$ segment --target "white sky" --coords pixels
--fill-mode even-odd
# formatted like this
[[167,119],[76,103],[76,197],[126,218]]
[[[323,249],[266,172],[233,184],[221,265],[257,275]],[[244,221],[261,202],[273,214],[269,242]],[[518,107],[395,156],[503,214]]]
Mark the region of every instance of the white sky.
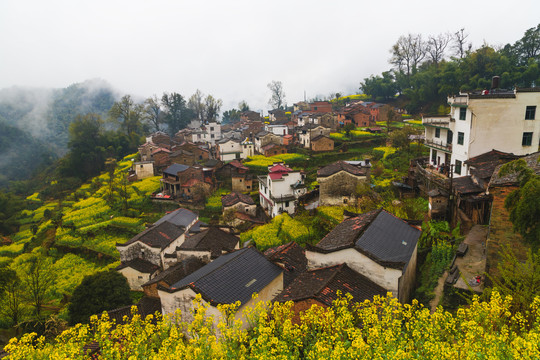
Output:
[[95,78],[104,79],[120,92],[142,98],[165,92],[177,92],[188,97],[197,89],[223,100],[225,111],[246,100],[253,110],[266,109],[270,93],[266,86],[272,80],[282,80],[288,105],[302,100],[305,90],[308,98],[333,92],[355,93],[364,78],[388,70],[389,50],[399,37],[408,33],[436,34],[442,32],[454,32],[464,27],[475,48],[483,44],[502,45],[518,41],[526,30],[540,24],[540,0],[455,0],[451,1],[419,0],[339,1],[249,0],[237,1],[125,0],[119,1],[83,0],[0,0],[0,88],[13,86],[50,87],[66,87],[73,83]]

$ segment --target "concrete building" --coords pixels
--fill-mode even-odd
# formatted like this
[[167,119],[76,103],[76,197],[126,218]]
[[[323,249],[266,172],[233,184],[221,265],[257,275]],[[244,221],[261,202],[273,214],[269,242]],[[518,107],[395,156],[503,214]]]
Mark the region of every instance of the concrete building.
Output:
[[478,93],[463,93],[447,98],[451,108],[450,114],[442,116],[423,116],[423,123],[426,127],[425,134],[425,144],[430,150],[430,163],[437,167],[453,165],[454,177],[469,175],[469,170],[465,162],[469,159],[494,149],[517,155],[524,155],[538,151],[540,139],[540,118],[537,112],[537,108],[540,104],[540,87],[509,90],[499,90],[496,86],[498,81],[495,77],[491,90]]
[[259,181],[259,194],[261,207],[267,212],[269,216],[274,217],[283,212],[293,214],[296,209],[296,201],[300,195],[303,195],[306,191],[304,183],[305,175],[299,171],[294,171],[290,168],[282,163],[275,163],[268,168],[268,175],[258,177]]

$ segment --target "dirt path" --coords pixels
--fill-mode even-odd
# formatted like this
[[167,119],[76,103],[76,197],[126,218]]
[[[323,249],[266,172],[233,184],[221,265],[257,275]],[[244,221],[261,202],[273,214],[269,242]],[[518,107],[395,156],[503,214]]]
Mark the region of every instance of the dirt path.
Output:
[[443,294],[445,280],[448,275],[448,271],[445,271],[439,279],[436,287],[434,290],[435,295],[434,299],[431,300],[429,304],[431,313],[435,312],[438,305]]

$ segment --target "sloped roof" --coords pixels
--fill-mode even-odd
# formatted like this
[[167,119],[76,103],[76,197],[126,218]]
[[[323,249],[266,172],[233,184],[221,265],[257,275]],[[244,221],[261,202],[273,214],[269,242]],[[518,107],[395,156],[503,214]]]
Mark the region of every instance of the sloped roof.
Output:
[[289,243],[279,246],[271,248],[265,251],[264,254],[270,261],[282,263],[287,270],[293,270],[302,272],[306,270],[307,266],[307,260],[304,248],[303,248],[295,242],[289,242]]
[[172,285],[169,291],[173,292],[188,287],[201,294],[204,299],[213,305],[220,304],[229,304],[239,301],[243,304],[249,301],[254,292],[259,292],[278,276],[282,273],[282,269],[265,258],[265,256],[252,247],[248,247],[220,256],[215,260],[176,283]]
[[[515,185],[519,184],[518,176],[517,172],[507,174],[503,176],[499,175],[499,171],[503,165],[499,165],[494,171],[489,185],[491,187],[500,186]],[[526,162],[528,167],[533,170],[536,175],[540,175],[540,152],[538,152],[522,157],[522,159]]]
[[200,233],[187,237],[183,243],[176,250],[187,250],[210,251],[212,259],[213,258],[220,256],[224,251],[229,252],[234,250],[239,241],[239,238],[216,227],[211,227],[206,230],[201,231]]
[[377,209],[343,221],[339,224],[322,239],[315,247],[326,251],[336,251],[345,248],[354,246],[355,241],[358,237],[378,214],[382,209]]
[[355,243],[355,248],[378,263],[385,264],[390,267],[397,267],[401,268],[408,263],[416,247],[416,245],[422,231],[382,209],[379,213]]
[[117,246],[126,246],[139,241],[151,247],[156,248],[160,248],[162,249],[166,247],[173,241],[184,233],[184,229],[179,227],[172,223],[168,222],[163,222],[149,228],[138,234],[131,239],[127,242],[123,244],[117,244]]
[[311,142],[316,142],[320,140],[325,138],[331,140],[333,143],[333,140],[329,137],[325,135],[321,135],[323,134],[316,136],[315,138],[311,139]]
[[148,274],[152,274],[160,268],[156,265],[148,261],[138,258],[134,258],[136,259],[130,260],[131,261],[121,263],[116,269],[116,270],[120,270],[129,267],[134,269],[142,273]]
[[182,172],[188,169],[189,167],[189,166],[181,164],[177,164],[175,163],[166,168],[163,172],[167,174],[175,176],[180,172]]
[[194,220],[198,218],[198,215],[189,210],[182,208],[180,208],[168,214],[167,214],[154,223],[154,225],[159,225],[164,222],[168,222],[175,225],[179,227],[187,228]]
[[335,162],[322,168],[317,171],[317,177],[327,177],[337,173],[341,171],[344,171],[356,176],[364,176],[367,174],[367,170],[353,165],[341,160],[336,162]]
[[239,169],[248,170],[248,168],[241,163],[241,162],[236,159],[235,159],[230,162],[227,164]]
[[322,239],[315,247],[311,247],[314,251],[325,252],[330,252],[352,247],[381,265],[388,267],[403,269],[414,252],[421,231],[415,227],[389,213],[381,208],[346,220],[341,223]]
[[513,154],[500,151],[494,149],[490,151],[485,153],[484,153],[465,161],[465,164],[473,168],[470,168],[470,172],[479,178],[483,179],[487,179],[491,177],[496,167],[499,165],[515,159],[519,157],[519,156]]
[[287,166],[286,166],[282,164],[276,164],[271,167],[270,166],[269,172],[272,173],[283,173],[292,172],[293,170]]
[[290,301],[299,301],[307,299],[315,299],[328,306],[331,306],[334,300],[338,298],[337,292],[341,290],[342,296],[349,292],[353,297],[353,302],[361,302],[365,300],[372,300],[374,296],[379,295],[383,296],[386,295],[386,290],[373,282],[366,277],[349,268],[346,264],[342,264],[305,272],[297,276],[295,280],[276,297],[275,301],[283,302]]
[[149,281],[142,285],[143,287],[151,285],[155,283],[161,282],[165,282],[169,286],[179,281],[188,275],[199,269],[207,263],[198,258],[194,257],[190,257],[168,268],[157,275]]
[[453,187],[458,193],[463,194],[468,194],[479,193],[484,191],[484,189],[478,185],[474,183],[471,176],[465,176],[453,179]]
[[226,195],[221,198],[222,205],[225,207],[232,206],[240,202],[250,205],[254,205],[255,203],[252,198],[248,195],[236,192],[231,192],[230,194]]

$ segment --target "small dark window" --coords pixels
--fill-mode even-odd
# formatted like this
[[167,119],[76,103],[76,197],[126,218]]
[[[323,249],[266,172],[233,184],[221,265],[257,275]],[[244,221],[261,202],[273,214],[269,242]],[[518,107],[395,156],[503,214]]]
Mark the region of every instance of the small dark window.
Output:
[[464,133],[462,132],[458,132],[457,142],[459,145],[463,145],[464,143]]
[[318,109],[315,105],[314,110],[314,111],[318,111],[316,110]]
[[436,128],[435,131],[435,136],[436,138],[440,138],[440,128]]
[[522,142],[522,146],[531,146],[532,144],[532,137],[533,133],[531,132],[525,132],[523,133]]
[[452,143],[453,139],[453,132],[450,130],[448,130],[447,135],[447,143],[450,144]]
[[466,116],[467,110],[466,108],[460,108],[460,112],[459,119],[462,120],[466,120]]
[[289,201],[288,201],[286,202],[285,203],[285,207],[289,207]]
[[214,127],[210,127],[210,131],[214,131]]
[[535,118],[536,106],[528,106],[526,107],[525,120],[534,120]]
[[458,160],[455,161],[455,166],[454,171],[455,173],[461,175],[461,173],[462,161]]

